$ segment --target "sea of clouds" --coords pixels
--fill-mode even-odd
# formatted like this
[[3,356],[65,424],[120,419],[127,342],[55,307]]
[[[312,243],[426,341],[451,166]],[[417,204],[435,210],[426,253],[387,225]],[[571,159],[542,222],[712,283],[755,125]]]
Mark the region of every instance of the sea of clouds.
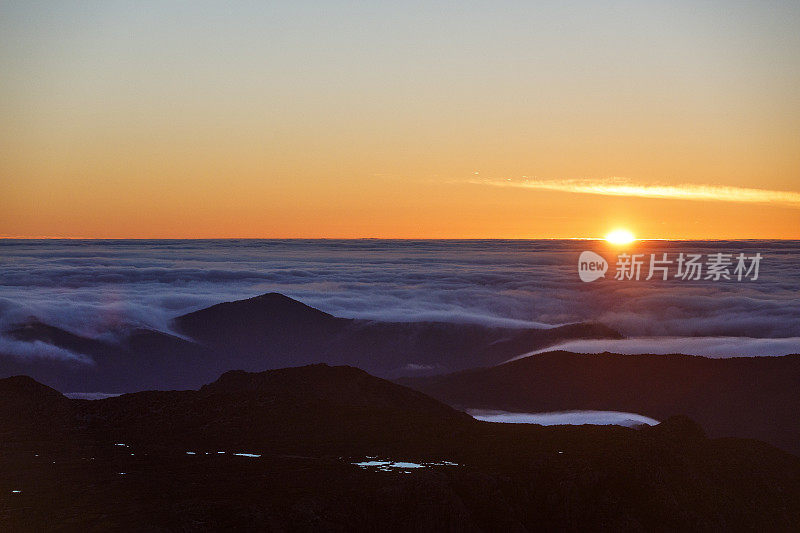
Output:
[[[133,325],[169,330],[172,317],[220,302],[244,298],[268,292],[280,292],[337,316],[401,321],[434,320],[542,327],[586,320],[601,321],[631,338],[644,339],[637,345],[649,350],[662,339],[666,350],[692,353],[709,346],[708,338],[728,338],[715,350],[753,353],[770,338],[771,355],[800,352],[800,241],[653,241],[637,243],[637,252],[676,255],[680,253],[762,253],[759,280],[685,281],[681,280],[619,281],[613,279],[617,251],[600,241],[194,240],[158,241],[4,240],[0,242],[0,332],[32,316],[79,334],[96,337],[113,336]],[[577,277],[577,256],[587,248],[607,257],[611,267],[606,279],[584,284]],[[0,351],[24,356],[34,348],[0,336]],[[583,348],[589,352],[624,345],[594,341]],[[68,356],[54,351],[49,356]]]
[[579,410],[554,412],[532,413],[479,410],[468,410],[467,412],[476,419],[489,422],[505,423],[551,425],[581,425],[585,424],[600,425],[619,425],[629,427],[637,427],[645,425],[657,425],[659,421],[643,415],[632,413],[613,411]]

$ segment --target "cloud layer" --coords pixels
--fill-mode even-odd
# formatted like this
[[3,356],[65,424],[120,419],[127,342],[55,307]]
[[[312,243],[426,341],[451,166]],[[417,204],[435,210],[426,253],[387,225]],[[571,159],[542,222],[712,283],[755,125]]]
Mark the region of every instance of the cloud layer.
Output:
[[586,354],[594,354],[606,352],[625,354],[674,354],[699,355],[713,358],[732,357],[778,356],[792,354],[800,354],[800,337],[780,338],[722,337],[637,337],[628,339],[612,340],[578,340],[570,341],[513,358],[513,360],[539,353],[555,350],[562,350]]
[[639,242],[641,253],[760,253],[764,256],[758,281],[615,281],[613,277],[583,284],[577,277],[577,259],[581,251],[590,248],[607,257],[613,266],[614,259],[601,241],[279,241],[236,240],[230,241],[0,241],[0,331],[31,316],[83,335],[109,337],[134,324],[168,330],[171,317],[217,303],[277,291],[339,316],[391,320],[436,320],[542,326],[597,319],[632,337],[705,337],[800,338],[800,301],[797,297],[800,243],[787,241]]
[[502,423],[520,423],[546,425],[581,425],[585,424],[602,425],[620,425],[628,427],[635,427],[643,425],[656,425],[660,421],[639,414],[614,411],[570,411],[535,413],[522,413],[498,411],[468,410],[468,414],[479,420]]

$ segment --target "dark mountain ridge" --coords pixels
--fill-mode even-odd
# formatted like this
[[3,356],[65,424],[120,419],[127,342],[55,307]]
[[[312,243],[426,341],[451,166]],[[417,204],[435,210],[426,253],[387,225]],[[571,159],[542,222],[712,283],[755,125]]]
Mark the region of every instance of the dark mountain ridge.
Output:
[[710,359],[705,357],[681,355],[625,355],[606,353],[594,355],[555,351],[535,355],[490,368],[480,368],[439,376],[403,379],[398,381],[458,408],[486,409],[519,412],[539,412],[573,410],[609,410],[633,412],[661,420],[678,413],[686,415],[699,422],[712,436],[753,438],[766,441],[793,453],[800,453],[800,356]]
[[241,446],[250,449],[291,452],[343,453],[357,449],[360,443],[384,442],[390,433],[401,439],[407,434],[439,434],[475,422],[470,417],[416,391],[372,376],[357,368],[319,364],[254,373],[231,371],[225,373],[217,380],[194,391],[156,391],[133,393],[97,401],[83,401],[76,404],[81,419],[87,421],[86,430],[105,439],[152,446],[195,447]]
[[571,324],[547,329],[496,327],[473,324],[433,322],[391,322],[338,318],[276,293],[271,293],[245,300],[221,304],[175,318],[175,328],[186,336],[226,355],[233,366],[249,370],[262,370],[266,359],[270,367],[319,363],[352,365],[385,377],[432,373],[500,363],[512,357],[542,348],[569,339],[600,338],[622,338],[619,333],[601,324],[593,323]]

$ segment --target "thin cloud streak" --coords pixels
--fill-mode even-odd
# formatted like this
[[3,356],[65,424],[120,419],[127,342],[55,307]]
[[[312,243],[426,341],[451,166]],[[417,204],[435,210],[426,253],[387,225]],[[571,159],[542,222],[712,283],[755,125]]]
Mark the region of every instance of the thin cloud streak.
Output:
[[694,184],[668,185],[651,185],[634,183],[626,179],[617,177],[604,179],[532,179],[490,178],[470,179],[469,183],[494,186],[549,190],[585,194],[649,198],[658,198],[701,201],[714,201],[769,204],[777,204],[800,209],[800,192],[737,187]]

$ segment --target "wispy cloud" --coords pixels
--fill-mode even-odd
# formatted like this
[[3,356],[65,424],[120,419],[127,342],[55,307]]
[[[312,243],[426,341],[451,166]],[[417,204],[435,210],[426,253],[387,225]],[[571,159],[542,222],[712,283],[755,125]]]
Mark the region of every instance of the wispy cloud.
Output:
[[495,186],[550,190],[586,194],[650,198],[660,198],[690,200],[777,204],[796,208],[800,208],[800,192],[738,187],[696,184],[662,185],[640,184],[624,178],[615,177],[602,179],[549,179],[473,178],[468,181],[471,183]]
[[663,336],[659,337],[638,337],[616,340],[581,340],[569,341],[515,357],[510,360],[520,359],[527,356],[555,350],[563,350],[577,353],[592,354],[607,352],[625,354],[679,354],[698,355],[712,358],[780,356],[800,353],[800,337],[774,338],[733,337],[726,336],[704,337],[678,337]]

